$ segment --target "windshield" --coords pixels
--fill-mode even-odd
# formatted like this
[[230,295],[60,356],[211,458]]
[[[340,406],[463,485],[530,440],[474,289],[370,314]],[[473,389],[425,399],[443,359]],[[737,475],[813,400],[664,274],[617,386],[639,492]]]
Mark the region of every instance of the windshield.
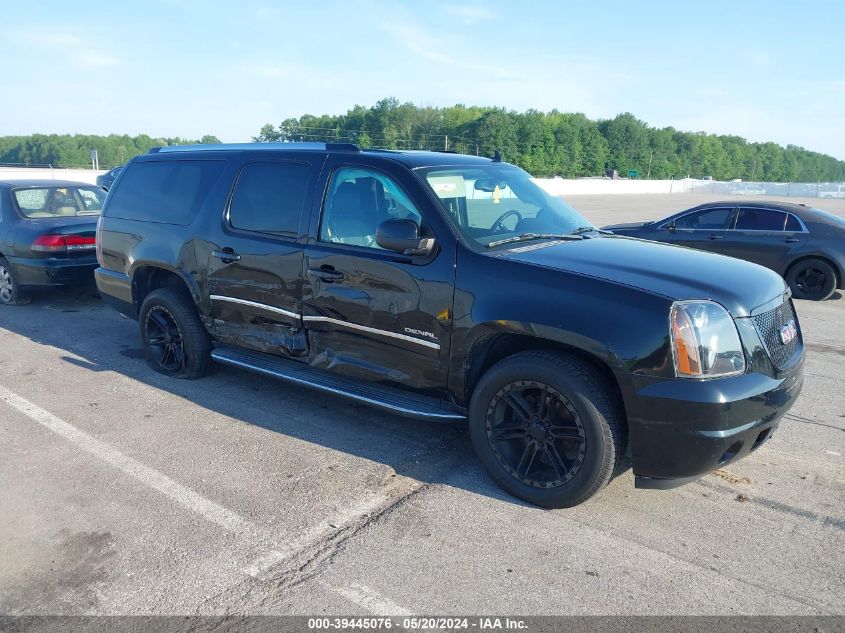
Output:
[[96,187],[46,187],[17,189],[12,191],[18,208],[25,217],[32,219],[85,216],[96,216],[100,215],[106,193],[100,188]]
[[485,247],[495,246],[504,240],[526,234],[535,234],[539,237],[550,234],[563,235],[592,225],[587,220],[560,198],[551,196],[536,184],[528,173],[514,166],[496,164],[484,166],[422,168],[418,170],[440,201],[445,211],[464,236],[472,243]]

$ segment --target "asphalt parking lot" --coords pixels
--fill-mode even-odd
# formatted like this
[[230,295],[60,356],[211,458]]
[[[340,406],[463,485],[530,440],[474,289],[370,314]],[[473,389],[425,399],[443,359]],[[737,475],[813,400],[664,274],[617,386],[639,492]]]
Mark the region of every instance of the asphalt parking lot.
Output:
[[[805,391],[770,442],[748,458],[672,492],[635,490],[630,471],[613,481],[605,491],[577,509],[545,512],[503,494],[476,463],[464,428],[412,421],[224,367],[200,382],[171,381],[149,370],[141,359],[136,324],[108,310],[90,289],[40,296],[29,306],[0,309],[0,613],[11,614],[653,614],[845,614],[845,298],[797,305],[807,348]],[[595,224],[656,218],[713,198],[681,194],[570,198]],[[825,207],[845,216],[845,201],[827,201]]]

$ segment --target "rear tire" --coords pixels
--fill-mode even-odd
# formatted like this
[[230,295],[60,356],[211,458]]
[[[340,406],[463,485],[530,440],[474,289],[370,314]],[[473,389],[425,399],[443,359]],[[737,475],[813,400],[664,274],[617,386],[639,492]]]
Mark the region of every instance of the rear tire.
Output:
[[530,503],[547,508],[566,508],[584,502],[604,487],[621,467],[625,449],[625,431],[624,414],[615,391],[603,376],[585,361],[559,354],[533,351],[516,354],[498,363],[483,375],[472,396],[469,412],[470,433],[475,451],[491,477],[507,492]]
[[14,271],[8,261],[4,258],[0,256],[0,304],[13,306],[16,305],[24,305],[30,303],[30,298],[22,292],[16,278]]
[[145,359],[151,368],[162,374],[181,379],[197,379],[210,373],[213,365],[210,355],[211,347],[210,337],[201,322],[193,301],[187,294],[171,288],[161,288],[150,293],[142,304],[139,316],[140,333]]
[[821,259],[812,258],[802,260],[791,266],[786,276],[786,280],[792,291],[793,297],[800,299],[820,301],[830,298],[837,289],[838,281],[836,270],[827,262]]

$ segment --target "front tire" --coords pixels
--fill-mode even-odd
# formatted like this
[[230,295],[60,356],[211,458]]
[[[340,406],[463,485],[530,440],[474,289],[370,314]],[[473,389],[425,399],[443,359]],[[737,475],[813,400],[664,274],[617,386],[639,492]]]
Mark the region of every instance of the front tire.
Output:
[[22,293],[14,271],[8,261],[4,258],[0,256],[0,304],[13,306],[28,304],[31,299]]
[[786,280],[792,291],[794,297],[800,299],[820,301],[830,298],[834,293],[838,285],[837,271],[826,261],[814,258],[810,258],[798,262],[791,267],[787,273]]
[[516,354],[498,363],[483,375],[472,396],[469,413],[470,434],[477,455],[492,478],[510,494],[536,505],[548,508],[563,508],[577,505],[587,500],[606,485],[620,466],[624,455],[625,429],[622,408],[614,389],[602,375],[586,362],[565,355],[533,351]]
[[140,331],[145,360],[154,371],[173,377],[183,379],[196,379],[208,374],[212,368],[210,339],[201,322],[194,304],[187,294],[171,288],[163,288],[151,292],[142,303],[139,318]]

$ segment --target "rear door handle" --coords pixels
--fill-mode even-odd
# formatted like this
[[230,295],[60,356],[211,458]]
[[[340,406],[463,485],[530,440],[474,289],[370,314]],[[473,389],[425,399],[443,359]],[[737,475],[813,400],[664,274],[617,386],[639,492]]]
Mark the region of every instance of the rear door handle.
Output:
[[787,243],[798,243],[800,240],[797,238],[786,238],[785,241]]
[[344,278],[344,274],[329,267],[322,267],[320,268],[309,268],[307,272],[309,275],[314,276],[324,281],[329,283],[342,280]]
[[715,234],[711,234],[709,237],[710,240],[719,240],[723,239],[723,236]]
[[219,259],[226,264],[235,262],[240,260],[241,258],[240,254],[235,253],[233,249],[229,248],[225,248],[221,250],[212,250],[212,256]]

